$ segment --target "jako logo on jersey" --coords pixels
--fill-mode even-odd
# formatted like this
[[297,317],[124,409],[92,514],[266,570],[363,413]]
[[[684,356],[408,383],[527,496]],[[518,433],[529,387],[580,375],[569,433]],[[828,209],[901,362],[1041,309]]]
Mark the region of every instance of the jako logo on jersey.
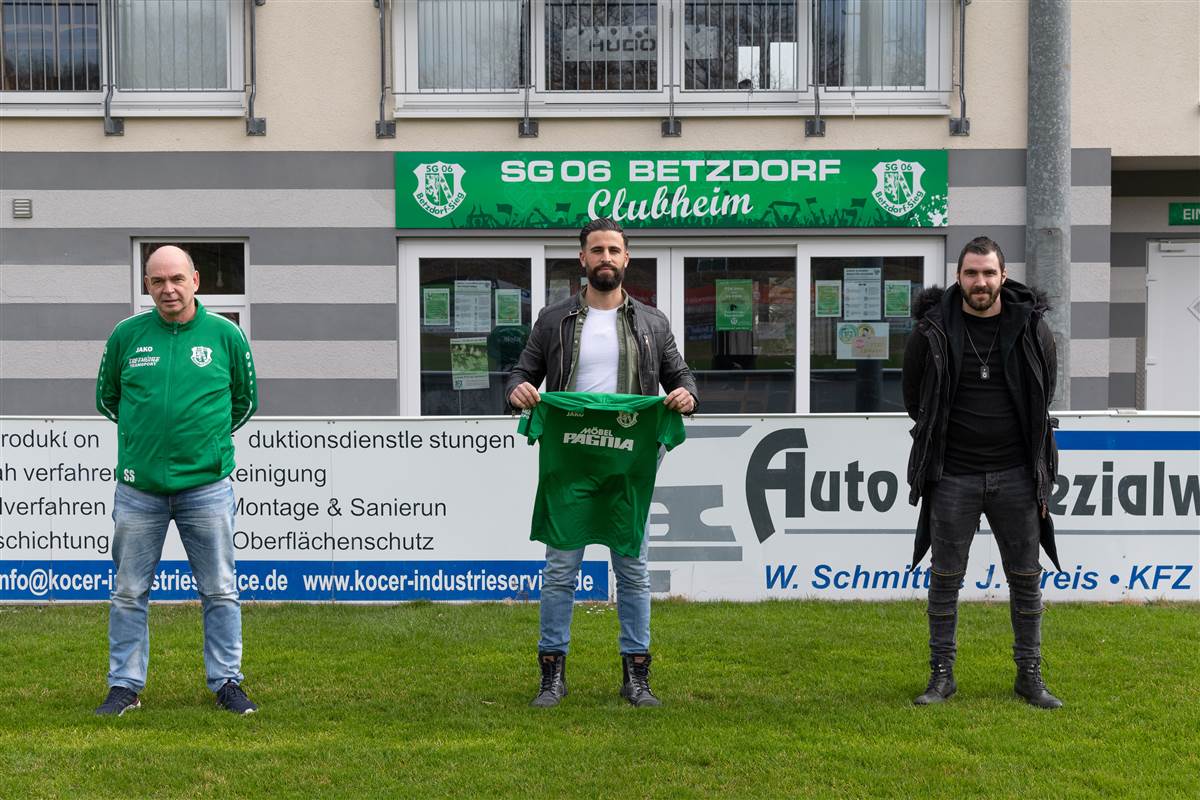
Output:
[[587,428],[578,433],[564,433],[563,444],[579,444],[591,446],[604,447],[632,452],[634,443],[633,439],[624,439],[613,436],[611,431],[601,428]]
[[199,367],[204,367],[211,363],[211,357],[212,349],[204,346],[196,346],[192,348],[191,360]]
[[622,411],[617,413],[616,422],[624,428],[630,428],[637,424],[638,412],[626,412]]

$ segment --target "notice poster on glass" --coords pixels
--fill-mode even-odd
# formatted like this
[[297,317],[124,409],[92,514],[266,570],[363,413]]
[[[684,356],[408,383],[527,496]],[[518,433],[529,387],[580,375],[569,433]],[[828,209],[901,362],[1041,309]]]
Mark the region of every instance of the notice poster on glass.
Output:
[[889,356],[889,324],[877,322],[842,322],[837,327],[837,359],[842,360],[887,360]]
[[843,271],[844,320],[879,320],[881,315],[881,268],[848,268]]
[[450,319],[449,298],[450,294],[449,288],[423,288],[423,326],[450,326]]
[[819,318],[837,318],[841,316],[842,308],[842,282],[837,280],[816,280],[815,285],[815,316]]
[[454,390],[486,389],[489,385],[487,342],[486,337],[475,337],[471,338],[450,338],[450,345],[452,384]]
[[911,306],[911,283],[907,280],[886,280],[884,284],[884,316],[906,318],[910,316]]
[[496,326],[512,326],[521,324],[521,289],[496,289],[495,294],[495,312]]
[[717,279],[715,283],[716,313],[716,331],[753,331],[754,313],[754,300],[753,281],[749,279]]
[[454,286],[454,332],[490,332],[492,328],[492,302],[490,281],[456,280]]

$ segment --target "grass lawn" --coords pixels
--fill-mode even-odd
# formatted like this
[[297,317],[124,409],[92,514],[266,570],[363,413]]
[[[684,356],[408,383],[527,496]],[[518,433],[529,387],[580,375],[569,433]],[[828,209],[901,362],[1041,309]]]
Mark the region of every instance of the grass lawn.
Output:
[[245,719],[217,710],[203,683],[199,608],[194,605],[153,607],[150,677],[141,708],[115,720],[91,715],[105,693],[107,606],[0,606],[0,798],[285,797],[1023,797],[1200,797],[1200,605],[1054,605],[1045,616],[1045,675],[1066,706],[1052,713],[1027,706],[1012,695],[1011,635],[1006,604],[966,604],[960,617],[959,694],[945,705],[920,709],[909,704],[927,679],[924,604],[787,602],[748,603],[655,603],[653,688],[666,704],[660,709],[632,709],[619,698],[615,608],[606,604],[577,607],[567,672],[570,694],[556,710],[527,708],[536,686],[537,605],[244,606],[246,688],[263,710]]

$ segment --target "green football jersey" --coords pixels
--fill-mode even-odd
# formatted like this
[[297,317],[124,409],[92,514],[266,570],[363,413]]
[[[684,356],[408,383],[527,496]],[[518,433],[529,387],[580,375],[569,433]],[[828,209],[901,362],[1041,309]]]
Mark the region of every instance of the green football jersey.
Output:
[[661,396],[564,392],[544,392],[538,405],[522,414],[517,433],[527,436],[529,444],[540,441],[539,476],[530,538],[562,550],[574,550],[596,542],[626,557],[639,556],[655,483],[659,443],[671,450],[687,437],[680,413],[666,408]]

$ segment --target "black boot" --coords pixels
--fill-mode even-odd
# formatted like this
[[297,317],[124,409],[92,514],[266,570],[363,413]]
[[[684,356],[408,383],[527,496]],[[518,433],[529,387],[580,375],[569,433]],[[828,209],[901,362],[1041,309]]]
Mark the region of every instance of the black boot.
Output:
[[620,695],[635,706],[640,707],[661,706],[661,701],[652,693],[649,683],[649,670],[652,659],[649,654],[622,654],[623,682]]
[[913,703],[917,705],[929,705],[943,702],[956,693],[957,688],[953,672],[953,662],[931,660],[931,673],[927,687],[924,693],[914,698]]
[[1049,692],[1046,687],[1040,669],[1040,662],[1030,662],[1018,665],[1017,675],[1014,687],[1014,692],[1032,706],[1047,709],[1060,708],[1063,704],[1060,700]]
[[541,672],[541,679],[538,694],[529,704],[534,707],[552,707],[558,705],[560,701],[567,693],[567,687],[565,679],[565,654],[556,652],[539,652],[538,659]]

